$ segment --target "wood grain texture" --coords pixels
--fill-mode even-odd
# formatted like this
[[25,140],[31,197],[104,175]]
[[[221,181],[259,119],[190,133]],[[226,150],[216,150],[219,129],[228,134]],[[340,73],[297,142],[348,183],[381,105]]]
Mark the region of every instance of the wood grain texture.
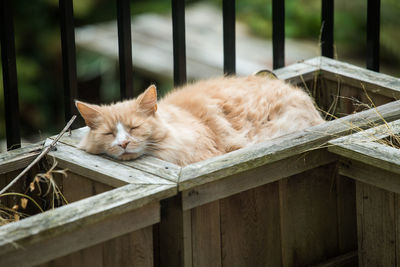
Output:
[[334,175],[335,163],[330,165],[319,167],[314,169],[279,181],[281,221],[282,245],[282,256],[283,266],[304,266],[317,263],[336,256],[340,254],[338,250],[337,203],[336,192],[333,186],[335,177]]
[[[19,222],[6,225],[0,228],[0,265],[7,264],[18,264],[18,266],[25,266],[22,264],[38,264],[89,246],[144,227],[159,222],[159,215],[158,200],[176,194],[176,187],[167,185],[152,185],[140,186],[131,184],[61,207],[26,219]],[[41,253],[46,246],[46,254]]]
[[337,174],[336,181],[337,205],[338,227],[338,244],[340,253],[344,253],[353,251],[357,250],[357,227],[356,204],[356,198],[355,181],[351,179]]
[[68,176],[62,179],[62,190],[65,197],[69,203],[71,203],[83,199],[111,190],[113,187],[92,180],[72,172],[68,172]]
[[192,219],[191,218],[192,226],[192,254],[193,260],[192,267],[211,266],[216,266],[214,267],[222,266],[221,257],[221,237],[220,214],[220,206],[218,200],[205,205],[199,206],[191,211]]
[[93,266],[104,266],[103,259],[103,244],[97,244],[99,245],[92,246],[67,255],[50,261],[36,266],[37,267],[68,267],[72,266],[76,267]]
[[395,194],[357,181],[356,183],[357,193],[357,216],[359,248],[359,262],[360,266],[396,266],[396,212],[399,208],[396,201]]
[[34,144],[21,148],[2,153],[0,153],[0,174],[8,173],[15,170],[24,168],[32,162],[35,157],[40,153],[43,146],[43,143]]
[[224,199],[220,200],[221,226],[222,256],[222,266],[281,266],[280,226],[279,201],[278,182],[258,187]]
[[321,70],[323,77],[327,79],[337,80],[338,76],[343,83],[357,87],[361,87],[361,84],[365,85],[366,89],[369,91],[395,99],[399,99],[400,95],[400,80],[391,76],[361,68],[350,64],[331,59],[325,57],[315,58],[307,61],[307,64],[314,66],[318,66]]
[[345,158],[352,159],[396,174],[400,174],[400,150],[387,145],[376,142],[391,135],[400,133],[400,121],[398,120],[393,122],[344,137],[331,141],[332,146],[329,146],[328,150]]
[[304,153],[262,166],[221,179],[211,183],[204,184],[182,192],[183,208],[185,210],[226,197],[253,188],[264,185],[295,174],[335,161],[337,159],[324,149]]
[[128,266],[147,267],[153,266],[153,247],[152,228],[153,227],[149,226],[144,228],[122,236],[108,241],[103,244],[103,257],[104,265],[102,266],[107,266],[111,267],[116,266]]
[[350,267],[359,266],[358,263],[358,254],[357,249],[356,251],[352,251],[333,258],[315,265],[310,266],[312,267]]
[[185,266],[185,256],[186,254],[184,245],[188,243],[184,239],[184,235],[187,229],[191,229],[184,223],[190,223],[190,221],[184,219],[182,207],[181,195],[179,194],[175,196],[161,201],[161,220],[159,224],[159,259],[160,266]]
[[331,139],[338,137],[360,128],[372,122],[379,123],[383,115],[387,122],[400,118],[400,102],[397,101],[378,107],[378,112],[375,110],[370,110],[347,116],[343,118],[332,121],[298,132],[267,141],[253,146],[228,153],[214,158],[189,165],[182,168],[181,176],[179,180],[179,191],[187,190],[196,186],[221,179],[222,178],[267,164],[307,151],[318,148]]
[[360,162],[353,160],[342,160],[340,164],[338,170],[340,174],[349,177],[367,184],[373,185],[379,188],[387,190],[396,193],[400,193],[400,176],[399,174],[388,171]]
[[71,171],[99,182],[115,187],[121,186],[129,183],[138,184],[175,184],[172,182],[151,174],[123,165],[118,162],[94,155],[85,152],[64,144],[57,144],[57,150],[49,153],[49,156],[53,157],[57,160],[59,168],[67,168]]

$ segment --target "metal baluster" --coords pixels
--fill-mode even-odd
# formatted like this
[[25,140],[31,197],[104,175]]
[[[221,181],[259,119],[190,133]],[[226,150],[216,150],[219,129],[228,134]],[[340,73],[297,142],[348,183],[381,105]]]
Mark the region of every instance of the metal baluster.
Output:
[[273,46],[273,69],[282,68],[285,64],[285,13],[284,0],[272,0],[272,14],[273,30],[272,34]]
[[74,101],[77,97],[77,81],[76,58],[75,38],[74,31],[73,3],[73,0],[59,0],[60,17],[61,31],[61,43],[62,51],[63,73],[64,97],[65,121],[68,122],[71,118],[72,115],[77,114],[75,106]]
[[178,86],[186,83],[187,76],[186,75],[186,59],[185,36],[185,0],[172,0],[172,15],[173,37],[173,50],[174,72],[174,85]]
[[236,50],[235,41],[236,43],[235,34],[235,0],[223,0],[223,37],[224,59],[224,74],[231,75],[236,73]]
[[12,2],[14,1],[4,0],[0,0],[0,36],[1,46],[2,66],[3,76],[4,94],[5,116],[6,135],[7,143],[7,150],[19,148],[21,144],[20,131],[19,103],[18,94],[17,74],[16,65],[15,47]]
[[334,4],[333,0],[322,0],[322,14],[321,19],[322,17],[321,25],[322,29],[321,38],[321,46],[322,56],[333,58],[334,56],[334,48],[333,44],[334,36]]
[[133,80],[132,75],[133,71],[132,64],[132,56],[131,33],[131,23],[130,4],[130,0],[117,0],[117,15],[118,33],[119,55],[120,77],[120,93],[121,99],[131,98],[138,94],[138,92],[133,93]]
[[367,9],[367,57],[366,64],[368,69],[376,71],[379,71],[379,67],[380,63],[379,64],[380,54],[380,18],[381,0],[368,0]]

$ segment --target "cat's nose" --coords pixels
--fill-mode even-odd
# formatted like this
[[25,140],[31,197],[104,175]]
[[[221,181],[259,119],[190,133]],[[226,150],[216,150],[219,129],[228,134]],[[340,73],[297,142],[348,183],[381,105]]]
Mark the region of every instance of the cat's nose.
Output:
[[124,141],[120,144],[118,145],[121,147],[125,149],[126,149],[126,148],[130,142],[131,141],[124,140],[126,141]]

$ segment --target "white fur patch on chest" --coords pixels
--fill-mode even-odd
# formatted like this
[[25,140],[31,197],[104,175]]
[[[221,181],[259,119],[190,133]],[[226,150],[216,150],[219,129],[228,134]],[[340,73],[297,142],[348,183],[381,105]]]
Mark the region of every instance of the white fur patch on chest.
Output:
[[115,145],[121,144],[127,139],[129,135],[126,131],[123,125],[119,122],[118,122],[116,126],[117,131],[116,136],[113,142],[112,143],[113,147]]

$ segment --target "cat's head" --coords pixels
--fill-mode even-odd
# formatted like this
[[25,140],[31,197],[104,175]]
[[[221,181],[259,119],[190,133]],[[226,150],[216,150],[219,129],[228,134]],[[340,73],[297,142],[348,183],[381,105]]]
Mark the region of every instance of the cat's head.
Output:
[[157,113],[157,93],[156,88],[153,84],[143,93],[135,99],[124,101],[109,105],[97,105],[89,104],[79,101],[75,102],[76,106],[90,130],[86,137],[81,142],[80,147],[90,153],[96,154],[100,154],[104,153],[115,158],[125,160],[133,159],[150,152],[154,147],[156,142],[163,138],[163,133],[160,129],[160,123]]

